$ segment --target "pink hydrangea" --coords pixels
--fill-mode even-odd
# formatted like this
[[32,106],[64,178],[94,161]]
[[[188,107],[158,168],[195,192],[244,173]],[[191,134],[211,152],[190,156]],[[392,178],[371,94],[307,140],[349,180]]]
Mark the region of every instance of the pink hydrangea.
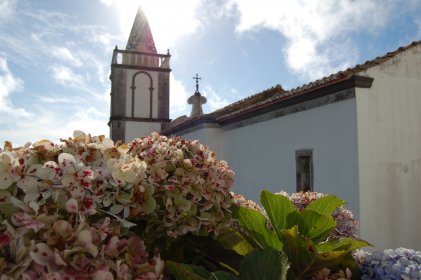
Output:
[[231,223],[230,207],[232,202],[231,188],[234,174],[225,162],[216,160],[214,153],[197,141],[190,141],[177,137],[167,137],[156,134],[137,139],[128,144],[115,145],[111,140],[103,136],[93,137],[77,130],[71,138],[63,139],[60,145],[44,140],[14,148],[8,141],[0,152],[0,188],[2,201],[5,208],[0,235],[0,274],[11,279],[80,279],[84,278],[101,279],[163,279],[164,262],[157,251],[151,256],[141,234],[147,227],[151,237],[179,236],[189,233],[201,235],[217,234]]
[[207,147],[196,141],[191,141],[176,137],[167,137],[154,133],[149,136],[136,139],[128,144],[130,155],[136,156],[146,164],[145,176],[140,182],[140,187],[134,192],[138,205],[136,209],[131,211],[135,214],[141,215],[148,212],[148,198],[145,203],[145,198],[152,197],[149,201],[155,201],[157,205],[153,206],[163,210],[163,216],[154,221],[160,223],[165,227],[168,236],[175,237],[190,233],[202,235],[211,232],[217,234],[224,228],[231,224],[231,214],[229,210],[232,202],[232,196],[230,192],[233,182],[233,173],[229,168],[226,162],[216,160],[214,153]]

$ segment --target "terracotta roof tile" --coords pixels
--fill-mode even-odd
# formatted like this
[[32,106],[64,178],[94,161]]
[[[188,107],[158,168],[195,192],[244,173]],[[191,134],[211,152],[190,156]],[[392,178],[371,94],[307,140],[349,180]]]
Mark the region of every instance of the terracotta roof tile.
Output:
[[[229,118],[232,116],[237,115],[245,111],[252,111],[256,108],[259,108],[268,104],[299,95],[304,94],[312,90],[347,79],[356,74],[363,71],[380,64],[405,51],[417,45],[421,44],[421,41],[415,41],[408,45],[401,47],[394,51],[386,53],[385,55],[376,57],[375,59],[367,61],[362,64],[358,64],[353,67],[330,75],[287,91],[285,91],[279,84],[273,87],[233,103],[211,113],[195,118],[196,122],[199,119],[216,120],[216,121]],[[191,122],[190,118],[181,123],[171,126],[172,129],[176,129],[176,127],[180,126],[180,128]]]

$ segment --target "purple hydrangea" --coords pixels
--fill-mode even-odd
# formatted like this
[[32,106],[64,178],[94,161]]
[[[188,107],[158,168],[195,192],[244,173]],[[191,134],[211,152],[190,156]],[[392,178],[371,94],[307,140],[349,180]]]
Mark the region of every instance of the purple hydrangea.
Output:
[[394,249],[396,250],[391,249],[385,250],[382,252],[373,252],[371,253],[362,251],[358,251],[355,256],[360,264],[360,270],[362,274],[361,279],[365,280],[370,279],[405,279],[403,280],[421,279],[421,251],[416,251],[411,249],[401,248]]

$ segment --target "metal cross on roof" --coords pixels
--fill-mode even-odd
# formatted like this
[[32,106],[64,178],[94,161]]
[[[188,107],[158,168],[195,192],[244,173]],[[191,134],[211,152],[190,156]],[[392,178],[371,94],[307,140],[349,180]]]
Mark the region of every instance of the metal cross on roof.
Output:
[[198,81],[202,78],[198,76],[198,75],[197,73],[195,77],[192,78],[195,79],[196,79],[196,92],[199,92],[199,85]]

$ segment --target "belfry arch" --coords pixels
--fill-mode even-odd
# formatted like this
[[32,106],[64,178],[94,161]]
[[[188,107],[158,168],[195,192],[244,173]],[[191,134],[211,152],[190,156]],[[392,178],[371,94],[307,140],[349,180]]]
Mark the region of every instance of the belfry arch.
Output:
[[[144,75],[148,77],[149,81],[149,118],[153,118],[153,90],[154,92],[153,81],[152,77],[149,73],[145,71],[138,71],[133,75],[130,89],[131,87],[131,117],[134,118],[135,116],[135,105],[136,81],[136,77],[143,74]],[[142,92],[139,93],[142,94]]]

